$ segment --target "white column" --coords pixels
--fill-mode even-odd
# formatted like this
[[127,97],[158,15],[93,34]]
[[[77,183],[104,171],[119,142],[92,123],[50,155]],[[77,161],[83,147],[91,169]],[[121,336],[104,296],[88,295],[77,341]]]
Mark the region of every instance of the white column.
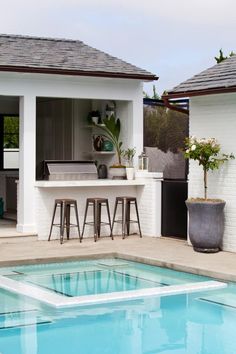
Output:
[[142,232],[144,236],[159,237],[161,236],[161,205],[162,201],[161,194],[161,189],[162,177],[158,178],[148,178],[144,179],[145,183],[144,187],[138,187],[137,192],[138,203]]
[[138,156],[140,155],[143,150],[143,86],[140,82],[140,85],[138,89],[139,93],[133,102],[132,123],[132,130],[133,134],[132,139],[133,140],[131,146],[135,147],[136,149],[135,162],[136,166],[138,161]]
[[35,180],[35,170],[36,140],[36,97],[31,95],[26,95],[20,98],[20,135],[19,170],[18,200],[17,221],[17,231],[22,232],[36,232],[35,219],[35,192],[34,188]]

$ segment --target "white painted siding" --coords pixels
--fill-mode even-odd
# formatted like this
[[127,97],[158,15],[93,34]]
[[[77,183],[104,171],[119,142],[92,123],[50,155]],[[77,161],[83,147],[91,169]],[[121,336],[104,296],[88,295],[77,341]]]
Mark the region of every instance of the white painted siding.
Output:
[[[222,94],[191,98],[190,103],[190,134],[200,138],[207,137],[215,137],[220,143],[222,147],[222,152],[229,153],[233,152],[236,157],[236,93],[230,94]],[[208,188],[208,197],[224,199],[226,201],[225,214],[225,230],[223,244],[223,250],[232,251],[236,252],[236,159],[225,163],[219,170],[209,173]],[[202,169],[196,162],[190,161],[189,188],[189,197],[203,196],[203,174]]]

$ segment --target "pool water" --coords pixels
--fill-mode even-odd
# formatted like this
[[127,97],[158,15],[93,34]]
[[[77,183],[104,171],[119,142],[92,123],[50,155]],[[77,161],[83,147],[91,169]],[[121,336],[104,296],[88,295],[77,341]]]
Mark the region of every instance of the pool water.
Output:
[[102,260],[97,260],[74,262],[38,265],[22,266],[7,268],[1,271],[1,275],[5,275],[10,278],[22,282],[26,282],[69,297],[100,294],[116,292],[120,292],[173,285],[205,281],[209,279],[202,277],[185,273],[181,273],[166,269],[129,261],[117,259],[104,259]]
[[[236,322],[236,287],[233,283],[225,289],[206,292],[146,298],[145,299],[63,309],[58,310],[31,299],[8,292],[0,289],[0,354],[159,354],[236,354],[236,346],[235,326]],[[63,264],[63,268],[57,264],[6,268],[2,268],[0,273],[13,277],[22,277],[23,281],[29,282],[29,275],[38,285],[40,276],[44,278],[49,275],[49,269],[53,275],[68,274],[73,274],[91,267],[100,267],[96,261],[91,262],[72,262]],[[128,262],[129,266],[123,264],[124,283],[127,287],[127,274],[134,276],[136,271],[139,275],[139,279],[147,279],[147,272],[153,274],[148,278],[162,286],[208,280],[207,278],[150,266]],[[99,268],[100,274],[105,271],[109,273],[122,266],[110,262],[109,269]],[[42,282],[46,288],[52,282],[45,278]],[[65,286],[66,282],[62,280],[55,283]],[[107,282],[107,277],[101,283],[103,287]],[[73,282],[69,282],[73,294]],[[93,280],[97,281],[98,272]],[[135,282],[131,281],[132,287]]]

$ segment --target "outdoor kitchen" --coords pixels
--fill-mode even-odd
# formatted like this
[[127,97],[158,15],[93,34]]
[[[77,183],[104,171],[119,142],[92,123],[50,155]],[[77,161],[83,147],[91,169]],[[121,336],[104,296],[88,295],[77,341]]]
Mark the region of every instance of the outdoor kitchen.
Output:
[[[137,156],[136,151],[142,151],[142,144],[136,147],[129,146],[127,142],[132,141],[132,126],[129,119],[130,102],[102,100],[77,100],[40,98],[37,102],[36,133],[36,171],[37,181],[35,182],[36,198],[37,231],[39,239],[47,239],[51,222],[54,200],[61,198],[77,199],[80,223],[82,225],[85,207],[87,198],[101,197],[108,199],[111,212],[113,212],[116,197],[124,195],[137,198],[142,228],[145,235],[152,235],[158,231],[160,220],[149,213],[146,203],[157,203],[161,192],[161,173],[148,173],[148,158],[143,154]],[[120,157],[114,139],[111,135],[110,130],[106,128],[104,122],[108,124],[117,122],[117,119],[120,123],[120,133],[117,139],[122,151],[129,149],[132,153],[128,160],[124,156]],[[136,173],[127,179],[126,172],[126,166],[131,169],[135,167]],[[52,238],[59,238],[60,229],[54,229]],[[101,234],[109,236],[109,227],[105,225]],[[69,237],[78,237],[77,229],[72,229]],[[87,228],[85,236],[93,236],[92,228]],[[119,225],[115,225],[114,233],[119,235],[120,231]],[[131,232],[136,233],[137,227],[133,224]],[[71,212],[72,224],[75,217]],[[119,159],[123,163],[119,167]],[[120,176],[117,171],[121,170]]]

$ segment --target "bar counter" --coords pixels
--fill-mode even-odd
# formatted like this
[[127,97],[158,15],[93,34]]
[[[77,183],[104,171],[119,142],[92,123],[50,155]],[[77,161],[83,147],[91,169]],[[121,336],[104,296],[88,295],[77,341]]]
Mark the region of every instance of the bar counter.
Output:
[[[82,227],[86,202],[87,198],[97,197],[108,198],[111,214],[112,216],[116,197],[121,196],[133,196],[137,198],[139,212],[141,224],[142,232],[144,236],[152,236],[157,237],[161,235],[161,189],[162,173],[155,173],[155,175],[150,174],[148,178],[140,178],[133,180],[116,180],[106,179],[88,180],[48,181],[44,180],[35,182],[35,218],[38,237],[39,240],[47,240],[50,227],[54,204],[55,199],[65,198],[77,200],[79,213],[80,227]],[[93,237],[93,228],[88,226],[84,237]],[[121,234],[120,224],[116,224],[114,230],[114,235]],[[59,229],[55,227],[51,238],[59,238]],[[101,235],[109,235],[109,229],[104,225]],[[72,227],[71,232],[71,238],[78,237],[76,229]],[[136,232],[136,223],[131,226],[131,232]],[[71,212],[71,222],[74,223],[73,209]],[[92,209],[89,213],[90,220],[92,220]],[[106,213],[102,214],[102,218],[106,218]],[[131,213],[131,219],[136,218]]]
[[95,180],[90,180],[60,181],[61,180],[55,181],[39,181],[35,182],[35,187],[44,188],[50,188],[69,187],[99,187],[130,186],[141,186],[145,185],[145,180],[143,179],[127,180],[122,180],[102,179],[99,179]]

